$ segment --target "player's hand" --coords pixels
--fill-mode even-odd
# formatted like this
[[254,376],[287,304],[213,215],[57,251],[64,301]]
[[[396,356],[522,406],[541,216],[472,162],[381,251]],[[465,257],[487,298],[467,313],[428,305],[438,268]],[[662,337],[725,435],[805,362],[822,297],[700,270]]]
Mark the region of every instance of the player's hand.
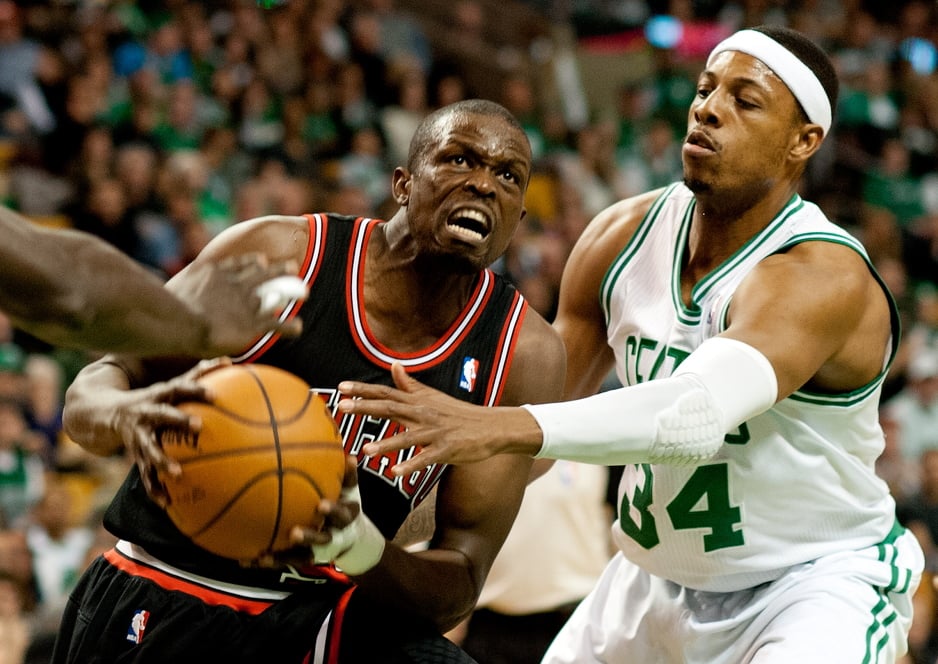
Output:
[[193,349],[195,355],[207,358],[240,353],[255,340],[271,330],[288,337],[296,336],[302,329],[302,322],[296,316],[281,321],[284,308],[296,301],[305,301],[309,290],[296,276],[297,265],[291,261],[269,265],[265,256],[259,253],[249,253],[224,260],[218,263],[202,262],[192,263],[189,276],[175,292],[184,302],[196,303],[197,311],[204,319],[208,331],[202,347]]
[[323,521],[322,526],[318,529],[295,526],[291,531],[292,548],[262,561],[262,565],[269,566],[275,563],[300,565],[334,563],[340,570],[350,575],[362,574],[373,567],[380,561],[386,542],[385,538],[362,510],[357,478],[357,459],[353,456],[347,456],[340,500],[334,501],[323,499],[316,510]]
[[144,388],[117,392],[113,400],[112,413],[109,418],[111,425],[138,468],[143,485],[150,497],[162,507],[168,505],[168,497],[159,474],[178,476],[181,472],[179,465],[165,454],[162,448],[162,438],[168,436],[175,436],[196,445],[202,422],[173,406],[185,402],[211,402],[213,396],[205,386],[197,382],[197,378],[232,362],[227,357],[203,361],[184,374],[165,382],[159,382]]
[[368,443],[362,449],[368,456],[378,456],[416,446],[418,451],[413,457],[392,467],[394,475],[402,476],[436,463],[460,464],[481,461],[500,453],[509,451],[503,433],[510,430],[518,418],[534,420],[521,409],[491,408],[469,404],[423,384],[407,375],[402,365],[396,361],[390,370],[398,389],[386,386],[344,380],[338,387],[341,393],[354,398],[341,400],[338,405],[338,411],[390,419],[402,424],[407,430],[385,439]]

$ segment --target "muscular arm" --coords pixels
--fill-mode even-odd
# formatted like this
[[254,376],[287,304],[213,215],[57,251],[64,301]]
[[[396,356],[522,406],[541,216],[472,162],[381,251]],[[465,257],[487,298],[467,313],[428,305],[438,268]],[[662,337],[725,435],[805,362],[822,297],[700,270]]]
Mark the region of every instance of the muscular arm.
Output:
[[[0,307],[18,327],[55,345],[148,355],[186,354],[207,357],[234,352],[245,347],[255,337],[280,325],[273,317],[257,315],[259,302],[253,290],[266,279],[284,274],[287,266],[253,260],[196,268],[199,280],[180,296],[174,296],[154,274],[112,246],[88,234],[70,230],[52,230],[37,226],[9,209],[0,207],[0,285]],[[217,297],[202,301],[185,301],[194,291],[211,289]]]
[[[180,376],[197,362],[197,352],[183,347],[170,357],[141,358],[135,354],[109,355],[87,366],[80,372],[67,391],[63,417],[64,429],[75,442],[93,453],[105,455],[127,448],[132,452],[148,489],[155,498],[160,497],[155,481],[155,469],[167,469],[171,463],[163,454],[155,433],[160,427],[187,430],[194,426],[174,404],[187,400],[205,399],[204,391],[195,381],[196,376],[218,364],[209,361]],[[173,292],[185,292],[195,307],[207,307],[218,295],[217,290],[205,287],[204,270],[219,261],[234,260],[245,247],[266,257],[272,262],[286,263],[296,258],[292,252],[305,245],[305,221],[301,218],[283,218],[282,222],[258,224],[244,222],[231,228],[211,242],[193,262],[167,283],[166,289],[159,285],[159,292],[173,299]],[[295,238],[295,243],[283,238]]]
[[[449,467],[437,491],[435,534],[427,551],[410,553],[389,542],[379,565],[357,579],[361,591],[372,593],[383,601],[398,602],[410,610],[417,609],[444,630],[451,628],[471,612],[492,563],[510,529],[519,508],[531,463],[530,456],[500,455],[478,463]],[[506,406],[560,399],[564,373],[564,354],[560,339],[544,320],[530,310],[527,314],[502,401]]]
[[553,324],[560,334],[565,346],[567,358],[567,374],[564,399],[575,399],[595,394],[613,366],[614,355],[607,342],[606,323],[600,300],[600,287],[609,267],[631,238],[650,204],[660,192],[655,192],[624,200],[603,211],[592,220],[576,243],[565,266],[561,285],[558,312]]
[[771,363],[777,378],[779,401],[805,385],[816,391],[849,391],[872,381],[884,367],[891,330],[889,308],[885,293],[870,271],[864,259],[853,250],[831,242],[805,242],[786,252],[766,259],[738,286],[730,306],[727,329],[722,336],[742,341],[759,350]]

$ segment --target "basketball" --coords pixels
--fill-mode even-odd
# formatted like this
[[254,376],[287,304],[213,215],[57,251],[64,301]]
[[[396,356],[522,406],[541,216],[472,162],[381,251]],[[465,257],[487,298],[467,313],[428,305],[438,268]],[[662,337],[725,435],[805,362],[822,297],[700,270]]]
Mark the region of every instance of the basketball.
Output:
[[168,433],[162,439],[164,452],[180,464],[182,471],[180,477],[160,476],[169,498],[167,513],[178,529],[203,549],[226,558],[245,561],[289,547],[289,532],[293,526],[319,527],[315,510],[321,498],[338,499],[345,467],[345,455],[337,426],[323,400],[301,379],[281,369],[261,364],[230,365],[205,374],[198,380],[212,389],[216,398],[212,404],[190,402],[178,405],[179,409],[202,418],[202,429],[195,444]]

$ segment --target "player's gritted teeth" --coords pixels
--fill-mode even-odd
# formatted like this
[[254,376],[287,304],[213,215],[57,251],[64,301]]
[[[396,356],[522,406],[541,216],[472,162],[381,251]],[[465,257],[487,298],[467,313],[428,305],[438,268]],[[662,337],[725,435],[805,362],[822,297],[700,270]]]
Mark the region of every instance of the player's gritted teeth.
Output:
[[467,208],[460,208],[451,215],[447,222],[447,228],[454,234],[464,240],[472,242],[480,241],[486,238],[490,232],[492,224],[489,216],[480,210]]

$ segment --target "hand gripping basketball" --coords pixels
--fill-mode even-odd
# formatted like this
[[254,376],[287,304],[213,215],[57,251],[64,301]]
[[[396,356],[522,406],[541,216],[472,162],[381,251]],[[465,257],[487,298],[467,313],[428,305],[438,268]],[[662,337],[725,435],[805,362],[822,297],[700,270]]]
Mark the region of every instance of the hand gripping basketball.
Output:
[[384,536],[361,509],[361,500],[358,484],[342,489],[340,500],[358,505],[358,513],[348,525],[342,528],[330,528],[331,541],[325,544],[311,546],[315,562],[319,564],[333,563],[344,573],[354,576],[364,573],[376,565],[382,557],[386,543]]

